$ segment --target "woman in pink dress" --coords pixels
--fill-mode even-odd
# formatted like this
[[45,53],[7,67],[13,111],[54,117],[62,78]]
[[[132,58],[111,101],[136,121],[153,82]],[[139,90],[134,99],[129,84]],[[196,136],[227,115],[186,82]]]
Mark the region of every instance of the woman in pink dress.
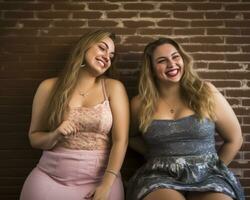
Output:
[[29,138],[32,148],[43,149],[43,154],[38,164],[32,171],[26,180],[22,189],[20,200],[52,200],[56,199],[65,200],[80,200],[84,199],[101,200],[124,200],[124,194],[120,171],[126,151],[128,140],[129,113],[128,102],[126,91],[122,83],[118,81],[105,76],[112,68],[111,64],[114,57],[115,50],[114,41],[114,35],[105,31],[98,30],[93,32],[88,33],[81,37],[77,44],[71,53],[64,69],[59,77],[48,79],[43,81],[38,88],[34,98],[32,110],[32,116],[29,134]]

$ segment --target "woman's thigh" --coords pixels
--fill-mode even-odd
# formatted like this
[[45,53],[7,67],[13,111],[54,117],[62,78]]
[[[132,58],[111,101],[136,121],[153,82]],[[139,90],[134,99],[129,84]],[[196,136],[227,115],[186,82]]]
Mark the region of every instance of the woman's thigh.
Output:
[[112,186],[109,197],[109,200],[124,200],[124,190],[122,181],[120,175],[114,182],[114,184]]
[[157,200],[155,199],[160,200],[185,200],[185,197],[182,195],[183,194],[175,190],[171,189],[158,189],[148,194],[143,200]]
[[187,196],[187,200],[232,200],[232,198],[227,195],[223,193],[215,192],[190,192]]

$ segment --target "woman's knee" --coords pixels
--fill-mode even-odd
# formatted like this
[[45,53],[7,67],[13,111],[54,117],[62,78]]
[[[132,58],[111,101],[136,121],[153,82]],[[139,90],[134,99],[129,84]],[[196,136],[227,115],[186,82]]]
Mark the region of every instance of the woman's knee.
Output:
[[171,189],[158,189],[148,194],[143,200],[156,200],[154,199],[161,200],[185,200],[185,198],[181,192]]

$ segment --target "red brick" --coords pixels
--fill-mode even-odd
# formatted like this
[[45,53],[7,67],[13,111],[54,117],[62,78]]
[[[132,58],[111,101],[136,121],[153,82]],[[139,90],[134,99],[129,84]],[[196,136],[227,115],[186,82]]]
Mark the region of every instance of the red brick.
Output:
[[[241,0],[223,0],[224,3],[225,2],[234,2],[234,3],[238,1],[239,2]],[[222,1],[220,0],[210,0],[210,2],[217,2],[221,3]],[[244,1],[245,0],[243,0],[243,1]]]
[[226,38],[225,42],[228,44],[250,44],[250,37],[244,37],[240,36],[242,37],[226,37],[225,40]]
[[241,48],[243,52],[248,52],[246,53],[250,52],[250,46],[242,46]]
[[[228,96],[232,96],[235,97],[239,96],[244,97],[250,97],[250,89],[243,89],[233,90],[227,89],[226,92]],[[250,110],[249,113],[250,115]]]
[[64,27],[54,27],[52,28],[45,29],[40,30],[40,33],[38,33],[42,36],[59,36],[62,35],[60,36],[64,35],[62,36],[69,35],[73,35],[72,28],[68,29],[70,28]]
[[184,11],[186,12],[174,12],[173,14],[174,18],[190,19],[200,19],[204,18],[204,12],[188,12]]
[[[227,100],[231,106],[236,106],[240,105],[240,100],[238,99],[226,97]],[[220,88],[219,87],[219,89],[220,89]],[[239,117],[238,116],[238,118],[239,118]]]
[[162,35],[167,36],[172,35],[172,31],[174,30],[170,29],[166,28],[167,29],[161,28],[153,28],[155,29],[149,28],[140,28],[136,31],[139,33],[143,35]]
[[205,12],[206,19],[236,19],[240,17],[240,14],[231,12],[207,12],[206,14]]
[[250,166],[250,162],[249,161],[245,161],[245,160],[242,162],[237,161],[233,160],[230,164],[230,166],[229,164],[230,168],[249,168]]
[[16,2],[3,2],[5,3],[0,3],[0,6],[2,10],[39,10],[37,11],[43,10],[47,10],[51,8],[51,3],[47,2],[49,3],[36,3],[24,2],[20,3]]
[[[245,117],[243,118],[243,123],[246,124],[250,125],[250,115],[248,117]],[[249,138],[250,139],[250,138]],[[250,140],[249,140],[250,141]]]
[[17,11],[9,11],[4,13],[4,18],[15,18],[13,19],[17,18],[19,19],[22,18],[33,18],[34,16],[33,12],[29,12]]
[[250,19],[250,13],[248,12],[244,13],[241,14],[243,14],[243,18],[246,19]]
[[39,31],[35,28],[29,28],[25,27],[21,29],[0,29],[0,35],[3,36],[7,37],[8,35],[8,37],[15,36],[25,36],[29,35],[33,36],[37,34],[38,32]]
[[96,19],[101,18],[102,14],[101,12],[82,11],[80,12],[73,12],[73,16],[71,17],[76,18],[92,19]]
[[107,15],[108,18],[129,18],[136,17],[138,16],[138,12],[130,12],[126,11],[128,12],[108,12]]
[[68,18],[69,16],[69,12],[63,11],[55,11],[51,12],[45,11],[47,12],[39,12],[36,14],[38,18],[54,19]]
[[[198,45],[183,45],[184,49],[189,52],[234,52],[238,51],[238,48],[236,46],[232,46],[226,45],[228,46],[222,45],[208,45],[204,44],[200,45],[196,44]],[[207,43],[209,43],[208,41]]]
[[207,69],[207,67],[208,63],[206,62],[198,61],[194,61],[194,68],[197,69]]
[[242,99],[242,105],[245,106],[250,106],[250,99]]
[[[116,45],[116,50],[118,53],[122,53],[123,51],[123,53],[130,52],[132,50],[138,52],[142,52],[144,49],[145,45],[137,45],[131,44],[133,45]],[[124,67],[127,68],[129,67]]]
[[250,185],[250,179],[244,178],[245,179],[240,179],[240,182],[243,187],[249,187]]
[[217,3],[192,3],[194,4],[190,4],[191,9],[194,10],[206,10],[204,11],[211,10],[220,10],[222,9],[222,5]]
[[105,3],[89,3],[88,6],[89,9],[94,10],[102,10],[100,11],[107,10],[117,10],[119,8],[119,4]]
[[167,12],[141,12],[140,15],[141,18],[169,18],[171,17],[171,13]]
[[28,96],[22,97],[24,96],[19,96],[18,98],[15,96],[11,96],[7,97],[1,96],[0,101],[0,105],[7,105],[5,106],[10,105],[21,106],[26,105],[24,106],[29,106],[31,105],[33,100],[33,96]]
[[215,61],[216,59],[216,61],[220,60],[224,60],[224,55],[222,54],[204,53],[193,53],[191,54],[194,59],[197,60],[210,60]]
[[125,35],[134,35],[136,33],[136,29],[132,28],[128,28],[124,27],[126,28],[113,27],[109,27],[108,30],[115,33],[117,35],[121,35],[123,37]]
[[72,45],[40,45],[37,47],[38,53],[54,53],[59,52],[63,50],[65,52],[70,52],[70,51],[72,47]]
[[205,29],[203,28],[184,28],[186,29],[180,28],[175,28],[174,31],[174,35],[184,35],[182,36],[191,35],[204,35],[205,33]]
[[20,23],[24,25],[24,27],[48,27],[50,25],[51,21],[49,20],[20,20]]
[[19,45],[2,45],[2,46],[4,50],[3,52],[8,53],[34,53],[36,50],[35,46]]
[[93,27],[116,27],[118,24],[118,22],[111,20],[89,20],[88,22],[88,26]]
[[194,20],[192,21],[191,22],[191,27],[220,27],[224,26],[224,22],[221,20]]
[[82,27],[87,25],[87,21],[83,20],[85,21],[81,20],[70,20],[64,21],[66,20],[61,20],[59,21],[54,21],[53,24],[55,27]]
[[187,27],[189,26],[189,22],[180,20],[161,20],[158,22],[157,23],[158,26],[169,27]]
[[250,54],[226,54],[225,56],[227,61],[250,61]]
[[134,28],[143,27],[143,28],[151,26],[155,25],[154,24],[154,23],[150,21],[142,20],[133,21],[129,20],[131,21],[123,21],[123,23],[125,27]]
[[154,9],[154,5],[153,4],[143,3],[127,3],[123,5],[123,8],[126,10],[150,10]]
[[0,27],[4,28],[3,27],[5,28],[8,27],[16,27],[18,23],[17,20],[0,20]]
[[187,11],[188,7],[186,4],[182,3],[162,3],[160,6],[160,10],[166,10],[181,11]]
[[85,5],[84,4],[76,3],[70,3],[66,2],[68,3],[54,3],[53,9],[54,8],[56,10],[83,10],[85,9]]
[[147,43],[152,41],[154,39],[151,37],[147,37],[133,36],[129,36],[131,37],[127,37],[125,40],[126,43],[133,43],[131,44],[136,43],[142,43],[147,44]]
[[237,35],[241,35],[241,30],[237,28],[231,28],[233,29],[227,28],[207,28],[207,34],[210,35],[234,35],[234,36]]
[[238,63],[232,63],[228,62],[226,63],[209,63],[208,65],[209,69],[213,69],[224,70],[230,70],[241,69],[241,68]]
[[203,77],[207,79],[228,79],[226,80],[233,79],[248,79],[250,75],[250,72],[240,71],[229,72],[227,71],[217,71],[215,72],[209,71],[205,72],[199,72],[199,74]]
[[249,27],[250,21],[250,20],[229,20],[225,21],[225,26],[228,27],[239,27],[237,28],[242,27]]
[[237,3],[239,4],[232,4],[224,5],[226,11],[227,10],[231,10],[235,11],[235,10],[239,11],[246,10],[244,11],[249,11],[250,9],[250,4],[248,3],[239,3],[241,4]]
[[[247,115],[247,117],[250,113],[249,114],[249,109],[248,109],[244,107],[237,107],[239,108],[234,108],[234,113],[235,111],[236,115]],[[249,133],[250,131],[250,125],[249,127],[245,126],[241,126],[243,134],[244,133]]]
[[217,81],[213,81],[212,84],[213,82],[216,87],[225,88],[223,87],[237,88],[241,86],[241,82],[239,81],[228,80],[230,81],[226,80],[222,80],[224,81],[215,80]]

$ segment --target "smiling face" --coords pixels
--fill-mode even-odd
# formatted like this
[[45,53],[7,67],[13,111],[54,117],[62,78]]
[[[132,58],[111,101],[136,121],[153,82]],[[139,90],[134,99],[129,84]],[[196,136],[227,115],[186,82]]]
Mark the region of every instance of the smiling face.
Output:
[[111,62],[114,56],[115,46],[114,48],[114,43],[112,39],[108,37],[105,38],[91,46],[87,51],[85,55],[86,70],[87,69],[88,70],[95,75],[98,76],[104,73],[108,70],[111,65]]
[[156,76],[159,81],[176,83],[179,82],[184,72],[184,64],[183,59],[180,54],[174,46],[170,44],[163,44],[159,46],[155,49],[155,50],[152,57],[152,61],[154,70]]

